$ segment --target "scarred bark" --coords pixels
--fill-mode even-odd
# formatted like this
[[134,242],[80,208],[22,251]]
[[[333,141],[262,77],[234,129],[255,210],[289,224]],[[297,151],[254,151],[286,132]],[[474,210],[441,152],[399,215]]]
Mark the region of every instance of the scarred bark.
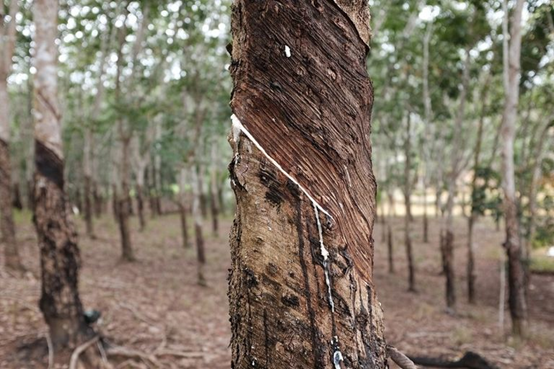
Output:
[[[230,167],[231,179],[237,202],[237,212],[231,235],[232,264],[229,293],[232,334],[232,368],[386,368],[386,358],[382,312],[372,280],[373,268],[373,233],[376,183],[371,168],[370,120],[373,90],[366,72],[365,59],[369,37],[367,4],[364,0],[351,2],[342,10],[334,1],[302,2],[252,1],[236,0],[232,21],[233,43],[231,71],[235,82],[231,105],[235,116],[232,142],[235,155]],[[255,139],[271,159],[251,140]]]
[[12,67],[12,58],[15,41],[15,33],[16,31],[14,19],[19,7],[19,2],[15,0],[10,1],[9,13],[11,20],[7,26],[4,22],[4,3],[0,10],[0,55],[0,106],[2,110],[0,113],[0,239],[4,245],[5,265],[8,270],[19,272],[23,270],[18,251],[16,241],[16,236],[12,205],[13,200],[12,185],[12,174],[10,158],[10,127],[9,98],[7,86],[7,79]]
[[16,242],[15,227],[13,218],[12,197],[10,178],[10,170],[9,147],[6,141],[0,139],[0,221],[1,239],[4,245],[5,266],[9,270],[18,272],[23,270]]
[[34,184],[35,213],[34,220],[37,232],[40,252],[42,285],[41,290],[40,307],[50,331],[50,336],[55,347],[75,346],[88,331],[83,316],[83,310],[78,291],[78,278],[80,266],[80,255],[77,243],[77,236],[73,225],[69,219],[68,206],[64,189],[64,165],[61,136],[61,117],[57,97],[57,52],[55,42],[57,31],[58,2],[54,1],[36,0],[34,4],[34,16],[36,28],[35,38],[37,54],[33,60],[36,68],[35,85],[35,108],[36,112],[35,141],[35,167]]

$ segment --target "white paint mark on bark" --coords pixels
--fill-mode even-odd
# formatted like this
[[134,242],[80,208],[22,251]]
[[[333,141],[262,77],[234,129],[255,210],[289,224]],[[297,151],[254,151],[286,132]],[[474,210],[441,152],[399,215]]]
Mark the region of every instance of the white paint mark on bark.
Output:
[[285,54],[287,58],[290,58],[291,56],[291,50],[289,46],[287,45],[285,45]]

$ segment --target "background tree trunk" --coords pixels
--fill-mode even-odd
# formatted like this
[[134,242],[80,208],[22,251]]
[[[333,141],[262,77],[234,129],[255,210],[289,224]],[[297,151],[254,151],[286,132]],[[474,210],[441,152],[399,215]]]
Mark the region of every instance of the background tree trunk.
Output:
[[403,188],[405,203],[404,230],[405,239],[404,237],[406,254],[408,265],[408,290],[411,292],[416,292],[415,271],[411,233],[411,222],[412,218],[411,203],[412,182],[411,173],[411,118],[409,110],[407,116],[406,136],[404,144],[405,165],[404,166],[404,188]]
[[230,165],[231,180],[237,201],[237,212],[231,235],[232,266],[229,291],[232,332],[232,367],[237,368],[386,368],[386,359],[382,313],[372,281],[373,241],[372,236],[376,204],[375,199],[376,183],[371,169],[369,132],[373,92],[367,75],[365,61],[369,39],[367,2],[260,2],[237,0],[234,5],[232,22],[233,40],[231,71],[235,86],[232,98],[234,159]]
[[35,35],[36,49],[41,51],[34,61],[36,69],[35,84],[35,108],[36,112],[35,141],[35,175],[34,180],[35,214],[34,219],[37,232],[40,252],[42,283],[40,305],[41,310],[49,327],[51,340],[56,348],[76,345],[87,331],[83,315],[83,309],[78,290],[78,278],[80,266],[80,256],[77,244],[77,236],[70,218],[64,190],[64,161],[62,151],[60,112],[57,97],[57,51],[55,43],[57,35],[58,1],[36,0],[34,4]]
[[203,219],[201,209],[201,185],[196,167],[192,167],[191,174],[193,193],[193,200],[192,213],[194,220],[195,239],[197,252],[198,272],[198,284],[203,286],[207,285],[204,272],[204,267],[206,263],[204,242],[203,229]]
[[501,132],[502,148],[502,186],[504,194],[503,200],[506,229],[506,240],[504,244],[508,259],[508,271],[509,305],[512,322],[512,332],[518,336],[525,335],[527,326],[528,313],[525,289],[525,277],[519,233],[514,172],[514,152],[515,126],[518,114],[521,47],[521,32],[522,12],[525,0],[517,0],[510,24],[510,28],[508,32],[508,7],[507,0],[503,0],[504,14],[503,30],[504,38],[503,50],[504,60],[504,74],[505,102]]
[[13,203],[11,161],[10,156],[10,120],[11,118],[9,108],[10,104],[8,92],[7,79],[11,72],[12,64],[12,57],[15,44],[16,29],[15,26],[15,15],[18,11],[19,7],[19,1],[12,0],[10,4],[9,13],[11,19],[9,24],[4,24],[4,4],[2,4],[0,11],[0,38],[4,38],[0,44],[0,105],[2,108],[0,115],[0,232],[1,240],[4,244],[5,265],[8,270],[15,272],[21,272],[23,268],[20,258],[16,241],[16,235],[12,203]]
[[217,237],[219,233],[219,211],[220,207],[219,203],[217,183],[218,179],[217,174],[217,169],[216,165],[218,157],[217,144],[213,142],[211,150],[210,180],[210,199],[212,222],[212,228],[213,234]]

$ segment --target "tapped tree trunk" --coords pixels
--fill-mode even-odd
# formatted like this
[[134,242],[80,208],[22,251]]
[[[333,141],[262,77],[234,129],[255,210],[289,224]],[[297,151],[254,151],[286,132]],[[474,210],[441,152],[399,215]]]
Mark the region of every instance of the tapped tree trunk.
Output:
[[524,336],[527,330],[528,318],[528,312],[525,289],[525,273],[522,261],[522,252],[519,234],[517,211],[514,164],[514,151],[515,127],[518,114],[519,90],[521,62],[521,33],[522,13],[525,2],[524,0],[517,0],[510,23],[508,19],[508,0],[503,0],[504,18],[503,27],[504,41],[503,46],[505,102],[502,127],[500,132],[502,143],[502,186],[504,194],[503,200],[506,238],[504,245],[508,260],[508,271],[509,305],[512,322],[512,333],[518,336]]
[[15,14],[18,12],[19,2],[15,0],[11,0],[10,11],[11,22],[7,25],[4,24],[4,3],[0,8],[0,38],[4,38],[0,43],[0,104],[2,111],[0,114],[0,239],[4,244],[5,265],[7,269],[18,273],[23,270],[23,266],[21,262],[17,246],[16,239],[15,225],[13,217],[13,207],[12,178],[10,152],[10,128],[9,99],[7,81],[8,75],[11,73],[13,49],[15,44]]
[[34,183],[35,213],[34,220],[37,232],[40,252],[42,285],[41,289],[40,308],[49,327],[51,339],[55,349],[76,346],[88,332],[78,291],[78,280],[80,265],[80,255],[77,243],[77,236],[70,218],[64,188],[64,161],[62,151],[61,128],[61,115],[57,98],[57,53],[55,41],[57,36],[58,1],[36,0],[34,4],[35,35],[36,49],[40,53],[34,60],[36,70],[35,83],[35,108],[36,112],[35,141],[35,168]]
[[233,41],[231,71],[234,81],[232,108],[234,158],[229,167],[237,204],[236,216],[230,238],[232,262],[229,286],[232,362],[232,368],[385,368],[387,364],[382,313],[373,282],[373,232],[376,204],[376,184],[371,167],[370,120],[373,94],[365,63],[369,40],[369,14],[367,1],[269,2],[235,0],[232,19]]

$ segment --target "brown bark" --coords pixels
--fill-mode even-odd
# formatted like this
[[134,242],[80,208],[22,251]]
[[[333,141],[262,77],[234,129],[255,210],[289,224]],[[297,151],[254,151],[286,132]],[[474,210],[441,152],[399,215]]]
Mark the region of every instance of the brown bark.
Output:
[[22,210],[23,208],[21,197],[20,185],[18,181],[14,181],[12,185],[13,193],[13,197],[12,206],[18,210]]
[[233,40],[231,71],[234,79],[234,90],[231,104],[234,114],[233,142],[235,157],[230,165],[231,179],[237,202],[236,217],[231,235],[232,264],[229,293],[232,334],[232,369],[257,368],[386,368],[386,357],[382,313],[372,281],[373,267],[373,229],[376,205],[375,198],[376,185],[371,167],[370,119],[373,94],[365,63],[369,39],[367,2],[262,2],[239,0],[234,5],[232,22]]
[[405,234],[405,246],[408,265],[408,290],[411,292],[416,292],[415,269],[412,244],[411,231],[411,226],[410,222],[412,221],[411,200],[412,184],[411,173],[411,119],[410,112],[408,112],[407,120],[406,135],[404,146],[405,153],[404,180],[404,186],[403,190],[405,203],[404,230]]
[[204,268],[206,263],[203,230],[203,219],[201,211],[201,190],[199,177],[196,168],[192,168],[193,205],[192,210],[194,221],[195,238],[197,254],[198,278],[198,284],[204,286],[207,284],[205,279]]
[[212,145],[211,157],[210,176],[210,199],[212,222],[212,228],[213,234],[217,237],[219,233],[219,208],[220,208],[218,195],[217,180],[217,169],[216,165],[218,156],[217,149],[217,144],[215,141]]
[[15,272],[19,272],[23,271],[23,266],[20,258],[16,240],[15,226],[13,218],[12,198],[10,168],[9,147],[7,142],[0,139],[0,225],[2,240],[4,244],[4,253],[6,269]]
[[35,168],[34,183],[35,213],[34,220],[37,233],[40,253],[42,283],[41,288],[40,308],[49,327],[51,340],[55,348],[69,347],[77,345],[87,333],[87,327],[84,320],[82,304],[78,292],[78,279],[81,262],[76,233],[70,220],[64,187],[64,163],[61,140],[61,114],[58,106],[57,93],[57,52],[55,42],[57,31],[58,3],[54,1],[38,0],[34,2],[34,15],[36,30],[35,36],[36,48],[41,54],[36,56],[34,61],[36,70],[35,83],[35,107],[37,119],[35,129]]
[[10,3],[9,13],[11,20],[9,24],[4,24],[4,3],[0,8],[0,38],[4,38],[0,43],[0,105],[2,108],[0,115],[0,233],[0,239],[4,244],[5,265],[8,270],[19,272],[23,270],[16,242],[16,235],[12,204],[13,203],[12,182],[12,172],[10,154],[10,128],[9,99],[7,81],[8,76],[11,72],[13,51],[15,44],[15,15],[18,11],[19,5],[19,1],[13,0]]
[[104,201],[98,189],[98,185],[97,185],[96,181],[93,181],[93,191],[92,196],[94,201],[94,205],[93,207],[94,211],[94,215],[97,219],[101,217],[103,209],[103,201]]
[[137,185],[136,188],[137,210],[139,219],[140,231],[143,232],[146,226],[146,222],[144,214],[144,203],[143,192],[143,188],[141,185]]
[[388,229],[387,236],[388,256],[388,261],[389,273],[394,273],[394,257],[393,253],[394,253],[393,243],[392,230],[390,224],[389,224],[387,228]]
[[182,234],[182,242],[183,248],[189,248],[191,247],[188,234],[187,209],[185,205],[180,202],[179,203],[179,209],[180,219]]
[[87,236],[91,238],[95,238],[94,232],[93,219],[93,207],[92,200],[93,194],[92,187],[92,180],[90,176],[84,176],[84,207],[86,231]]

